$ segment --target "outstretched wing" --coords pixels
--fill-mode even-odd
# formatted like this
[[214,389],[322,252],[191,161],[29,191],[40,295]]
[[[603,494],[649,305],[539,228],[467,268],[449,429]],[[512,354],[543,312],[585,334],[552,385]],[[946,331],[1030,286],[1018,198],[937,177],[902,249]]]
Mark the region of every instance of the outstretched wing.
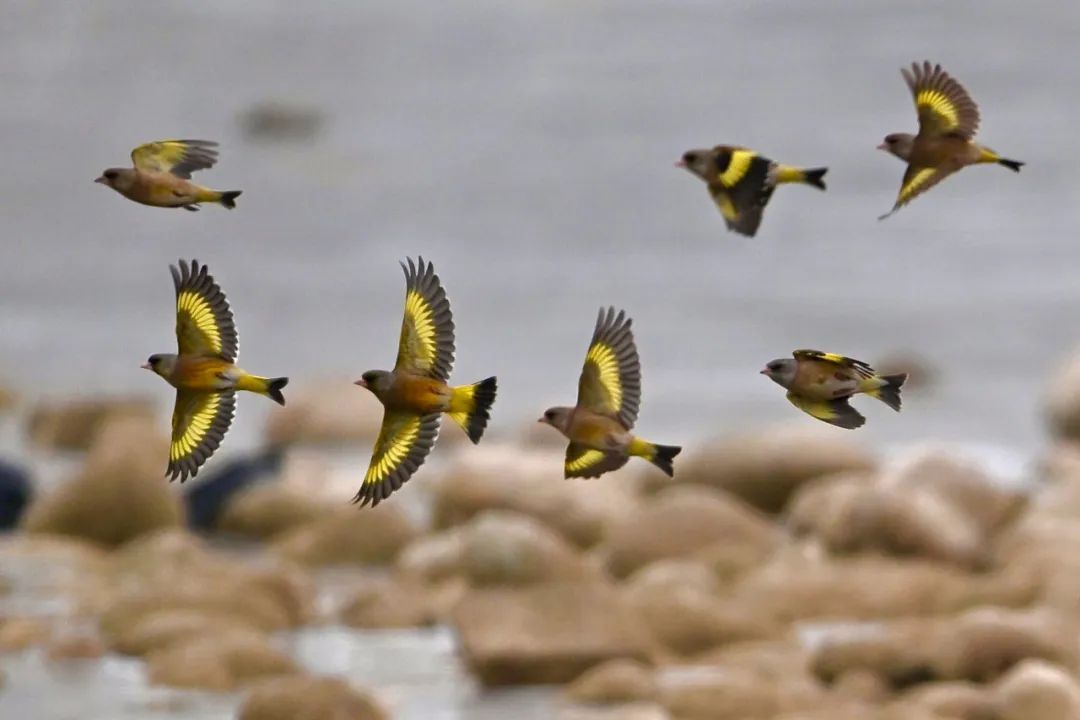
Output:
[[207,461],[219,447],[230,425],[235,413],[235,395],[233,391],[210,393],[200,393],[178,390],[173,415],[169,462],[166,474],[183,482],[189,477],[194,477],[201,465]]
[[454,326],[449,303],[439,279],[430,263],[426,263],[421,256],[415,266],[411,258],[402,267],[405,272],[407,286],[404,315],[395,370],[402,370],[431,377],[445,381],[449,378],[454,358]]
[[917,167],[909,165],[906,170],[897,198],[892,209],[877,219],[884,219],[890,216],[917,196],[925,192],[955,172],[955,168],[939,167]]
[[848,398],[844,398],[826,401],[820,401],[810,400],[790,392],[785,396],[795,407],[820,420],[845,429],[855,429],[865,424],[865,418],[849,404]]
[[579,381],[577,404],[599,414],[617,419],[626,429],[632,428],[637,419],[640,403],[640,362],[631,329],[631,321],[622,310],[617,313],[612,306],[605,310],[601,308]]
[[438,437],[440,414],[418,415],[387,410],[384,415],[382,425],[373,450],[372,458],[362,484],[353,501],[364,506],[370,503],[373,507],[388,497],[410,478],[423,463]]
[[913,63],[910,70],[902,69],[902,74],[913,95],[920,124],[920,135],[925,136],[952,133],[969,140],[976,134],[980,119],[978,108],[965,89],[938,65],[931,65],[928,60],[921,65]]
[[772,177],[772,161],[748,149],[719,146],[714,149],[717,175],[708,185],[710,194],[725,220],[727,227],[732,230],[751,237],[755,235],[762,219],[764,209],[776,187]]
[[166,140],[147,143],[139,146],[132,151],[131,156],[135,168],[142,171],[161,172],[168,172],[185,179],[190,179],[192,172],[212,167],[216,163],[218,156],[216,142],[190,139]]
[[563,474],[567,478],[594,478],[612,470],[622,467],[628,460],[628,455],[623,453],[605,452],[588,447],[571,441],[567,448]]
[[195,354],[216,355],[231,363],[235,362],[238,348],[238,338],[231,310],[224,294],[208,272],[206,266],[193,259],[190,266],[183,260],[179,260],[179,267],[170,266],[176,292],[177,319],[176,331],[180,355]]
[[795,350],[793,354],[795,360],[824,362],[842,368],[854,371],[857,376],[864,379],[873,377],[875,373],[871,366],[864,362],[842,355],[807,349]]

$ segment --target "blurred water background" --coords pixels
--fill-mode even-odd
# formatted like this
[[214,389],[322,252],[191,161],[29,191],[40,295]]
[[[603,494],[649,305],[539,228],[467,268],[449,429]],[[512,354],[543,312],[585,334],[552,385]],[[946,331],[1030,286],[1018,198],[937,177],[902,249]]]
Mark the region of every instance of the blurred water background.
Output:
[[[421,254],[434,262],[448,289],[458,331],[457,381],[498,374],[500,389],[492,432],[511,434],[549,404],[570,401],[597,307],[614,303],[632,314],[644,367],[643,435],[677,443],[792,418],[795,411],[757,370],[796,347],[816,347],[867,359],[916,358],[926,365],[934,383],[907,396],[902,415],[864,401],[870,420],[860,437],[881,447],[928,438],[978,443],[1027,457],[1041,444],[1039,403],[1049,372],[1074,344],[1080,250],[1074,230],[1080,186],[1074,151],[1080,7],[1074,0],[936,2],[631,0],[278,2],[274,1],[50,3],[10,0],[0,4],[0,215],[0,379],[28,401],[103,393],[154,394],[166,420],[173,393],[138,364],[174,346],[170,263],[191,256],[207,262],[232,302],[241,336],[241,364],[255,372],[304,378],[346,376],[393,363],[404,291],[397,260]],[[926,58],[940,62],[968,88],[983,112],[980,141],[1028,164],[1018,177],[1000,168],[969,168],[883,223],[875,218],[891,207],[904,168],[874,148],[884,134],[917,126],[899,67]],[[684,150],[721,142],[744,144],[792,165],[830,165],[828,193],[788,186],[777,191],[755,240],[729,234],[699,181],[671,166]],[[243,188],[237,210],[167,211],[138,206],[91,182],[105,166],[125,165],[133,145],[166,137],[203,137],[222,142],[220,163],[195,179],[221,189]],[[264,102],[314,110],[316,126],[299,138],[269,139],[245,129],[244,115]],[[222,456],[257,444],[270,404],[246,396]],[[489,713],[442,698],[401,718],[525,717],[530,700]],[[35,717],[124,717],[81,712],[84,700],[67,685],[69,704]],[[0,434],[6,453],[35,461],[10,421]],[[18,708],[56,689],[39,677]],[[451,685],[444,666],[431,662],[430,686]],[[424,653],[448,653],[438,636]],[[195,710],[170,717],[227,717]],[[396,671],[374,677],[394,688]],[[129,673],[117,665],[109,683]]]

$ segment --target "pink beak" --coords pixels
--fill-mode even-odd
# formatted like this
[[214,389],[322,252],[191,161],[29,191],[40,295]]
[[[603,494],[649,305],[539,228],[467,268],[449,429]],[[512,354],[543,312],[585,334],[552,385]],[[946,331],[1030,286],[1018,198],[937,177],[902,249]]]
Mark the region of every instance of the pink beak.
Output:
[[685,161],[681,159],[674,164],[675,167],[684,168],[688,167],[687,166]]
[[359,379],[352,384],[354,384],[361,387],[367,388],[368,386],[367,382],[362,378],[360,379]]
[[770,369],[766,368],[762,370],[761,370],[759,374],[767,375],[767,376],[771,375]]
[[140,366],[141,370],[142,369],[152,370],[153,369],[150,363],[145,363]]
[[93,181],[93,182],[101,184],[106,184],[107,182],[106,178],[104,176],[100,176]]
[[877,150],[888,151],[889,149],[887,143],[883,142],[877,146]]

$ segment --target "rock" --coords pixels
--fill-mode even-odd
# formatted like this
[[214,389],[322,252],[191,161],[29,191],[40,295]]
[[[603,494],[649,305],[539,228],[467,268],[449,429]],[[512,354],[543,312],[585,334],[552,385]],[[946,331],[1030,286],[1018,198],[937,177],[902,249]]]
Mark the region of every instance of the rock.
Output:
[[905,699],[912,704],[924,708],[939,717],[960,720],[999,720],[996,701],[986,687],[962,681],[934,683],[918,686],[905,695]]
[[619,482],[594,482],[563,479],[562,471],[565,448],[549,449],[523,449],[517,446],[481,445],[458,457],[435,484],[433,503],[433,524],[438,529],[450,528],[464,523],[483,511],[497,509],[514,511],[535,518],[580,547],[591,547],[598,542],[613,523],[640,505],[639,488],[632,478],[619,478]]
[[467,531],[463,526],[419,537],[404,548],[398,556],[395,563],[395,571],[402,576],[429,585],[453,579],[464,574],[464,562],[466,535]]
[[798,427],[780,426],[752,434],[727,438],[703,445],[683,459],[676,480],[681,483],[705,485],[728,491],[750,504],[768,513],[780,513],[795,490],[808,482],[824,476],[844,472],[872,472],[876,463],[853,442],[825,429],[813,428],[803,424]]
[[215,524],[216,530],[256,539],[267,540],[306,524],[312,524],[332,511],[332,506],[312,497],[298,489],[277,484],[268,484],[242,491],[227,502]]
[[646,659],[648,642],[614,589],[599,583],[563,583],[537,584],[526,588],[479,589],[470,591],[455,610],[453,620],[459,639],[460,651],[468,667],[481,683],[487,686],[569,682],[594,665],[616,658]]
[[721,492],[707,488],[677,487],[659,494],[647,505],[629,514],[612,526],[603,548],[608,570],[617,577],[625,577],[637,569],[661,559],[685,556],[720,543],[760,550],[775,547],[778,537],[776,530],[770,522],[739,501]]
[[84,633],[67,634],[55,637],[49,642],[46,648],[46,656],[50,663],[64,663],[74,661],[95,660],[104,656],[106,652],[105,643],[95,634]]
[[668,672],[661,675],[660,688],[661,702],[673,716],[683,720],[742,720],[746,718],[771,718],[782,713],[823,708],[828,700],[826,693],[814,684],[810,678],[799,677],[786,679],[762,677],[752,672],[732,668],[716,669],[702,667]]
[[53,634],[52,626],[46,618],[36,617],[9,617],[0,619],[0,653],[19,652],[48,643]]
[[27,511],[22,525],[29,533],[66,535],[86,539],[107,546],[116,546],[156,529],[183,526],[183,510],[180,500],[161,473],[168,450],[168,440],[151,429],[145,421],[129,418],[110,421],[101,429],[81,469],[61,487],[35,500]]
[[33,498],[33,486],[28,472],[22,468],[0,459],[0,531],[10,530],[17,526],[25,509]]
[[1045,402],[1045,413],[1051,433],[1059,439],[1074,441],[1080,438],[1080,359],[1075,352],[1058,369],[1051,374],[1051,379],[1047,386]]
[[231,634],[206,637],[177,642],[147,654],[147,670],[150,683],[175,687],[221,691],[233,689],[247,682],[263,677],[295,674],[300,670],[295,662],[259,635]]
[[312,140],[322,128],[325,119],[323,113],[317,108],[278,99],[259,102],[252,105],[244,111],[240,117],[240,121],[244,134],[251,139],[279,141],[286,140]]
[[388,720],[389,716],[368,693],[355,689],[340,679],[315,677],[306,675],[291,676],[258,682],[244,701],[239,711],[238,720]]
[[564,689],[564,697],[569,701],[578,703],[615,704],[638,702],[651,702],[657,697],[658,691],[653,669],[639,661],[628,659],[616,659],[601,664],[587,670]]
[[562,709],[557,716],[558,720],[671,720],[671,716],[660,706],[654,703],[627,703],[613,706],[572,706]]
[[0,415],[10,412],[18,406],[20,401],[19,393],[9,386],[5,384],[0,384]]
[[122,626],[113,639],[112,649],[121,654],[141,656],[187,640],[238,635],[263,635],[257,626],[235,615],[183,608],[175,608],[144,613],[129,625]]
[[998,719],[1003,720],[1073,720],[1080,717],[1080,691],[1076,679],[1060,668],[1041,660],[1025,660],[1003,677],[994,689],[998,704]]
[[239,457],[213,466],[207,473],[188,486],[188,490],[184,495],[189,526],[195,529],[208,530],[215,528],[218,524],[220,516],[232,499],[248,490],[253,489],[260,483],[271,483],[281,472],[283,453],[280,447],[271,447],[251,457]]
[[814,650],[811,659],[811,670],[823,683],[831,685],[854,672],[871,672],[892,689],[900,689],[938,679],[936,648],[941,645],[941,636],[945,631],[941,624],[935,620],[911,618],[888,623],[849,627],[831,637],[824,638]]
[[377,436],[382,420],[382,406],[371,394],[351,385],[352,380],[342,378],[311,385],[290,386],[289,404],[270,415],[266,431],[266,442],[272,446],[305,445],[334,446],[352,446],[370,444]]
[[379,507],[360,510],[354,507],[348,507],[295,528],[276,539],[273,547],[284,557],[305,565],[322,566],[356,564],[390,564],[400,551],[419,534],[417,528],[395,504],[385,503]]
[[854,669],[843,673],[833,681],[831,689],[834,694],[849,699],[870,704],[879,704],[885,701],[891,695],[891,689],[881,677],[872,671],[863,669]]
[[[148,428],[156,428],[158,419],[154,401],[143,397],[101,397],[89,399],[41,403],[32,410],[27,427],[30,442],[33,447],[57,450],[87,450],[94,443],[100,429],[112,421],[128,420]],[[159,474],[164,465],[164,460],[160,458]]]
[[580,557],[578,550],[557,534],[530,517],[511,512],[494,510],[481,513],[462,529],[464,539],[461,564],[464,577],[472,585],[477,587],[494,585],[521,585],[560,580],[579,580],[597,575]]
[[1076,623],[1059,613],[1049,610],[1015,611],[998,608],[978,608],[962,614],[951,623],[939,651],[939,677],[985,683],[994,680],[1020,662],[1029,659],[1040,659],[1069,668],[1077,668],[1078,656]]
[[342,611],[341,622],[347,626],[366,629],[413,628],[434,625],[438,618],[426,599],[425,589],[417,584],[393,579],[384,579],[369,584],[358,592]]

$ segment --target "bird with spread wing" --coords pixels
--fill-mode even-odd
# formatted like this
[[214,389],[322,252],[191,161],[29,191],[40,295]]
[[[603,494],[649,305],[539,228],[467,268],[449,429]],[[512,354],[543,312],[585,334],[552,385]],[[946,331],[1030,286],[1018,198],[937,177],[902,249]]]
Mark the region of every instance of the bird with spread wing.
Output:
[[176,330],[178,349],[177,354],[154,354],[142,367],[158,374],[177,390],[172,422],[172,431],[167,475],[182,482],[195,474],[219,447],[234,417],[237,389],[268,396],[280,405],[286,404],[281,391],[288,382],[288,377],[268,378],[251,375],[235,365],[238,348],[238,338],[231,310],[225,296],[205,266],[194,260],[189,264],[181,259],[178,267],[170,266],[176,293]]
[[973,141],[981,119],[977,106],[965,89],[940,66],[926,61],[921,65],[913,62],[911,69],[903,68],[901,72],[912,94],[918,115],[919,134],[890,133],[878,147],[906,162],[907,166],[897,198],[892,209],[878,219],[884,219],[952,174],[969,165],[989,163],[1002,165],[1018,173],[1024,163],[1002,157],[992,150]]
[[569,439],[564,466],[564,477],[594,478],[623,466],[631,456],[643,457],[669,476],[673,476],[673,461],[682,447],[658,445],[636,436],[631,432],[637,418],[640,404],[640,363],[631,328],[631,319],[609,307],[600,311],[579,382],[577,405],[573,407],[552,407],[545,411],[539,422],[551,425]]
[[229,209],[235,208],[235,201],[242,191],[218,191],[190,182],[192,172],[212,167],[218,159],[217,142],[186,139],[157,141],[140,145],[131,152],[133,168],[108,168],[94,181],[108,186],[129,199],[145,205],[172,208],[182,207],[190,211],[197,211],[200,203],[217,203]]
[[900,390],[908,374],[878,375],[867,363],[840,355],[813,350],[795,350],[791,359],[775,359],[760,372],[788,390],[787,398],[795,407],[820,420],[847,429],[857,428],[865,424],[865,418],[849,404],[849,399],[856,394],[862,393],[880,400],[898,412],[901,407]]
[[471,385],[452,387],[448,383],[454,359],[454,325],[448,299],[433,266],[421,257],[417,262],[401,263],[406,279],[405,307],[397,358],[393,371],[369,370],[355,383],[373,393],[384,406],[384,416],[369,466],[354,502],[375,506],[402,486],[424,462],[438,436],[441,415],[446,414],[463,428],[473,444],[479,442],[488,423],[497,388],[496,377],[491,377]]
[[676,164],[704,181],[729,230],[751,237],[755,235],[761,222],[765,208],[777,185],[788,183],[805,184],[823,190],[827,189],[823,179],[828,169],[824,167],[808,169],[785,165],[773,161],[748,148],[725,145],[719,145],[711,149],[688,150]]

